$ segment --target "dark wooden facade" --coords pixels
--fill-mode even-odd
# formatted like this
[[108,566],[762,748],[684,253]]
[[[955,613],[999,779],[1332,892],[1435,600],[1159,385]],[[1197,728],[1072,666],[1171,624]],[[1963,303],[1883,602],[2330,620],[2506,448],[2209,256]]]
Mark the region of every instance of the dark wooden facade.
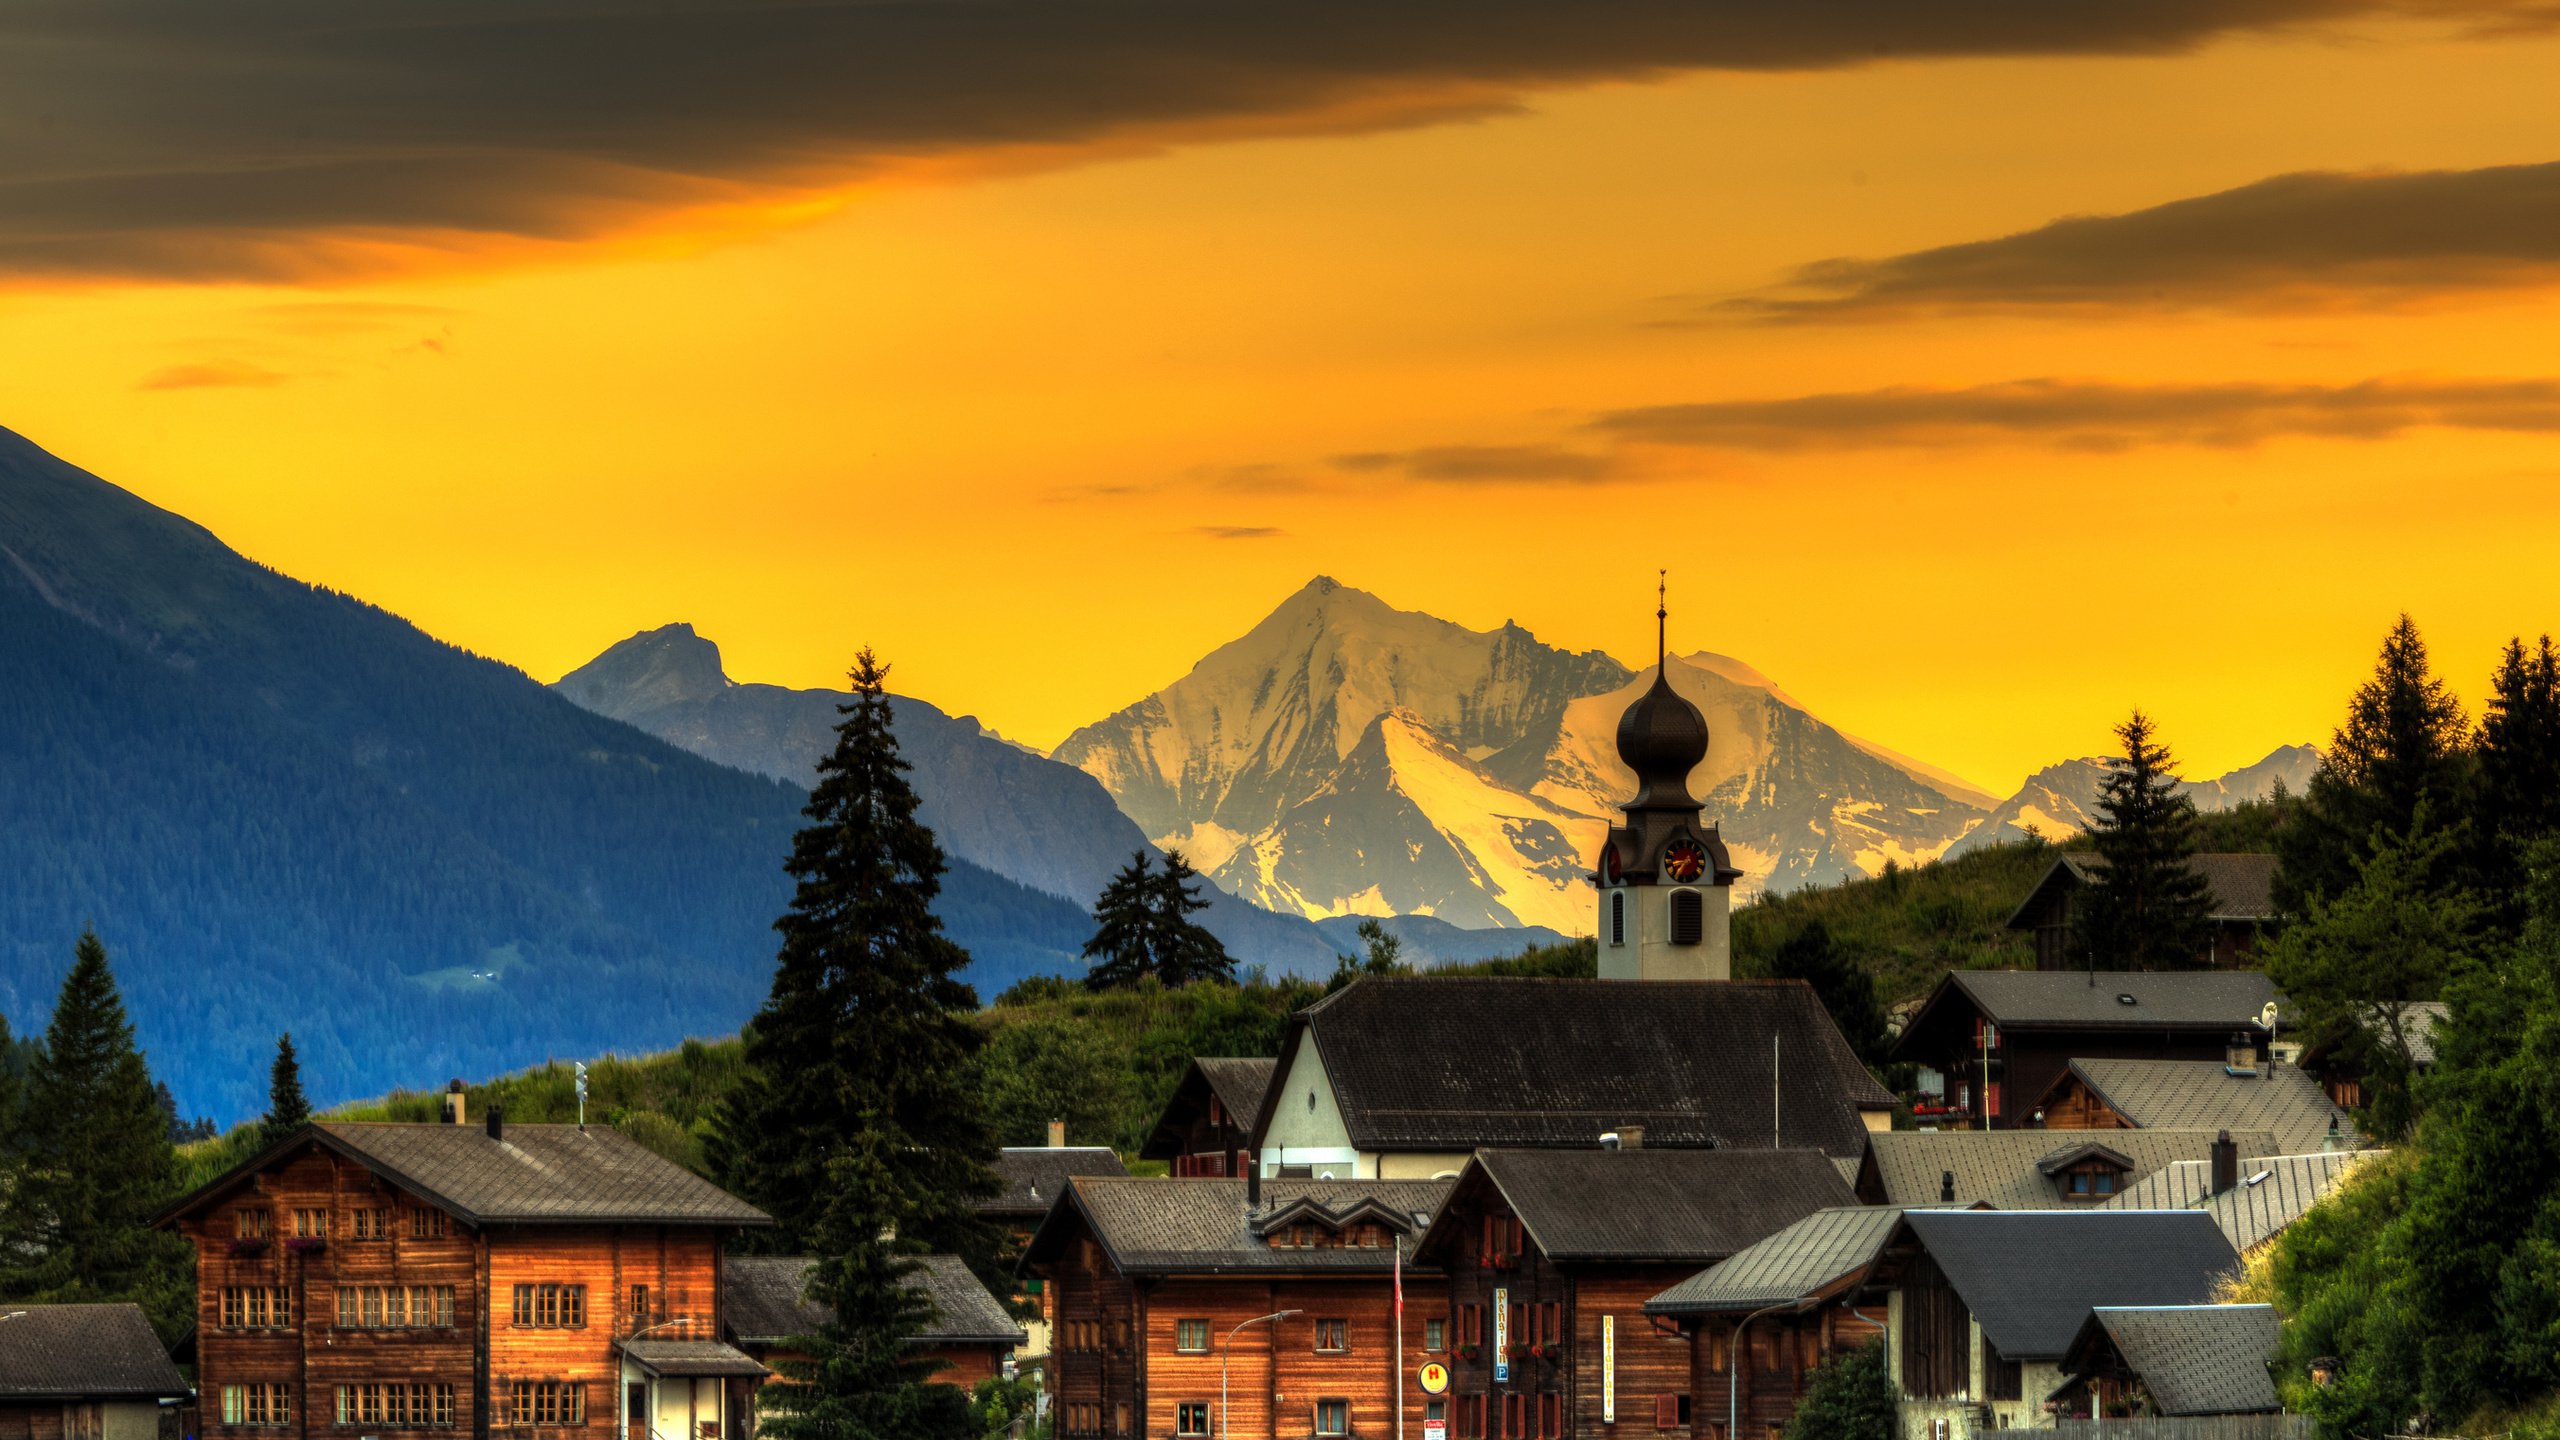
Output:
[[1514,1216],[1490,1207],[1478,1217],[1483,1238],[1452,1265],[1448,1284],[1456,1344],[1449,1432],[1454,1440],[1500,1437],[1600,1436],[1643,1432],[1682,1437],[1712,1433],[1689,1422],[1697,1398],[1691,1353],[1676,1331],[1656,1327],[1643,1312],[1647,1299],[1695,1270],[1693,1265],[1557,1265],[1526,1243]]
[[1895,1059],[1920,1063],[1943,1074],[1947,1088],[1944,1113],[1922,1113],[1923,1120],[1947,1128],[2030,1128],[2034,1105],[2065,1076],[2073,1059],[2224,1060],[2235,1027],[2232,1020],[2146,1027],[2132,1025],[2002,1024],[1983,1014],[1960,988],[1944,985],[1895,1047]]

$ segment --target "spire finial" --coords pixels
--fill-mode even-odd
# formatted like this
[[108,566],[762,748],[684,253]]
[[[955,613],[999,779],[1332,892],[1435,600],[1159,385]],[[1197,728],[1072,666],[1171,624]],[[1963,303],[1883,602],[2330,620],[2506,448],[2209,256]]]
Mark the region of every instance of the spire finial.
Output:
[[1657,641],[1657,666],[1664,667],[1667,661],[1667,569],[1658,571]]

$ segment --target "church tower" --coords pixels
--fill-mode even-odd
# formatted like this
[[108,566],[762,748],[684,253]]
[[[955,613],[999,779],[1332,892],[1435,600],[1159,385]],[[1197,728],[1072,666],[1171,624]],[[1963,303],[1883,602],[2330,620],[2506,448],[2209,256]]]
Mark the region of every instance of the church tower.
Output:
[[1616,734],[1617,753],[1637,778],[1636,794],[1622,806],[1624,824],[1612,828],[1598,860],[1598,973],[1602,979],[1725,980],[1731,976],[1730,885],[1743,873],[1733,866],[1716,826],[1701,822],[1702,805],[1688,791],[1688,777],[1709,751],[1709,731],[1700,709],[1673,691],[1667,677],[1667,603],[1657,603],[1657,665],[1654,683],[1623,714]]

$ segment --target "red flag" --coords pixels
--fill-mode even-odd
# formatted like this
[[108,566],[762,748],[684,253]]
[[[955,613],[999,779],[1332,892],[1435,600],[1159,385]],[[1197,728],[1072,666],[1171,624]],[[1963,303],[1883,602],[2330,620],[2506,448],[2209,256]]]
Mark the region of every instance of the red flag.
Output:
[[1393,1288],[1394,1294],[1394,1315],[1400,1321],[1403,1315],[1404,1301],[1401,1283],[1401,1245],[1399,1240],[1395,1247]]

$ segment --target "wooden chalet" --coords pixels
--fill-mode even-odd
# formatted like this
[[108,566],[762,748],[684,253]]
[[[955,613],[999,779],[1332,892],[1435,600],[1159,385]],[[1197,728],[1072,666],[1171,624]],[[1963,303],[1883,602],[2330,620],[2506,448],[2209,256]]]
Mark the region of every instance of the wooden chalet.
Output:
[[458,1089],[441,1125],[318,1123],[303,1127],[168,1208],[156,1220],[197,1246],[196,1354],[205,1440],[242,1440],[335,1427],[365,1435],[540,1433],[548,1440],[719,1440],[744,1428],[751,1389],[764,1367],[721,1340],[721,1240],[732,1231],[772,1223],[761,1211],[605,1126],[505,1125],[494,1108],[483,1126],[463,1126]]
[[2199,1213],[2091,1209],[2070,1211],[1906,1210],[1858,1287],[1885,1296],[1890,1368],[1901,1393],[1902,1433],[1962,1440],[1991,1429],[2050,1428],[2054,1418],[2042,1405],[2063,1384],[2062,1363],[2093,1306],[2202,1305],[2240,1264],[2239,1257],[2210,1217]]
[[1854,1160],[1868,1131],[1889,1128],[1895,1101],[1858,1060],[1810,987],[1800,981],[1669,981],[1371,976],[1357,981],[1292,1016],[1252,1142],[1266,1177],[1453,1178],[1476,1148],[1592,1149],[1605,1131],[1642,1126],[1648,1148],[1811,1149]]
[[[1853,1183],[1860,1201],[1868,1204],[1913,1207],[1989,1207],[2005,1210],[2096,1208],[2180,1166],[2209,1163],[2220,1131],[2179,1129],[2114,1132],[2099,1136],[2033,1130],[1981,1131],[1898,1131],[1872,1136]],[[2242,1131],[2232,1138],[2247,1154],[2269,1153],[2275,1141],[2270,1131]]]
[[[1056,1300],[1057,1332],[1048,1372],[1057,1440],[1225,1436],[1263,1440],[1393,1436],[1399,1413],[1417,1428],[1436,1399],[1423,1392],[1418,1371],[1447,1355],[1446,1279],[1412,1264],[1412,1245],[1449,1193],[1446,1181],[1360,1182],[1078,1177],[1035,1236],[1024,1261]],[[1395,1276],[1401,1258],[1403,1305],[1399,1331]],[[1223,1386],[1232,1415],[1218,1411]]]
[[[2259,946],[2281,928],[2283,918],[2271,896],[2278,858],[2271,853],[2207,853],[2194,856],[2190,866],[2204,878],[2210,900],[2210,943],[2195,962],[2204,968],[2231,969],[2253,965]],[[2059,855],[2005,924],[2008,929],[2032,934],[2038,970],[2065,971],[2080,968],[2072,937],[2077,900],[2104,872],[2106,861],[2095,853],[2074,851]]]
[[127,1303],[10,1306],[0,1329],[0,1440],[159,1440],[161,1406],[189,1398],[189,1386],[138,1306]]
[[1860,1287],[1899,1223],[1902,1211],[1888,1206],[1825,1207],[1650,1298],[1644,1308],[1649,1319],[1676,1329],[1687,1345],[1693,1433],[1702,1440],[1774,1440],[1794,1413],[1810,1371],[1847,1348],[1875,1342],[1883,1335],[1883,1315],[1860,1307]]
[[[1417,1260],[1448,1272],[1453,1372],[1448,1419],[1453,1440],[1504,1437],[1594,1437],[1641,1433],[1682,1437],[1718,1434],[1700,1413],[1690,1345],[1647,1319],[1647,1301],[1700,1266],[1739,1252],[1809,1214],[1853,1199],[1832,1159],[1815,1150],[1588,1149],[1485,1151],[1473,1156],[1415,1251]],[[1759,1371],[1760,1392],[1790,1413],[1809,1357],[1787,1337]]]
[[2235,1035],[2225,1060],[2153,1060],[2073,1058],[2064,1072],[2035,1101],[2030,1118],[2048,1130],[2122,1130],[2166,1128],[2266,1131],[2274,1136],[2278,1154],[2304,1154],[2360,1148],[2362,1141],[2355,1127],[2317,1080],[2297,1067],[2261,1059],[2254,1045]]
[[1240,1177],[1252,1159],[1251,1141],[1277,1060],[1269,1058],[1195,1057],[1170,1098],[1152,1134],[1139,1152],[1139,1158],[1165,1161],[1176,1177]]
[[2007,1130],[2029,1124],[2035,1101],[2052,1088],[2076,1059],[2224,1060],[2235,1033],[2263,1047],[2271,1037],[2265,1014],[2280,999],[2268,977],[2256,972],[2039,972],[1955,970],[1940,982],[1897,1039],[1891,1059],[1924,1067],[1915,1117],[1926,1123]]
[[[1124,1176],[1127,1172],[1117,1153],[1108,1147],[1068,1147],[1063,1122],[1051,1122],[1048,1147],[1005,1147],[995,1167],[1002,1187],[998,1193],[975,1202],[975,1210],[1007,1231],[1014,1255],[1018,1256],[1074,1176]],[[1025,1336],[1016,1353],[1027,1365],[1040,1362],[1049,1354],[1052,1307],[1037,1277],[1026,1277],[1023,1290],[1012,1297],[1017,1301],[1038,1301],[1038,1314],[1025,1322]]]
[[2205,1305],[2094,1308],[2065,1352],[2061,1369],[2066,1379],[2054,1394],[2058,1418],[2185,1417],[2266,1414],[2282,1410],[2269,1370],[2279,1341],[2280,1321],[2270,1305]]
[[[931,1317],[909,1344],[940,1365],[932,1380],[968,1388],[1005,1373],[1006,1364],[1026,1338],[1023,1327],[959,1256],[935,1254],[919,1257],[919,1268],[907,1283],[927,1297]],[[790,1383],[779,1374],[779,1363],[803,1357],[795,1343],[829,1321],[830,1309],[806,1298],[812,1258],[804,1256],[731,1256],[722,1262],[724,1339],[775,1373],[765,1383]]]

